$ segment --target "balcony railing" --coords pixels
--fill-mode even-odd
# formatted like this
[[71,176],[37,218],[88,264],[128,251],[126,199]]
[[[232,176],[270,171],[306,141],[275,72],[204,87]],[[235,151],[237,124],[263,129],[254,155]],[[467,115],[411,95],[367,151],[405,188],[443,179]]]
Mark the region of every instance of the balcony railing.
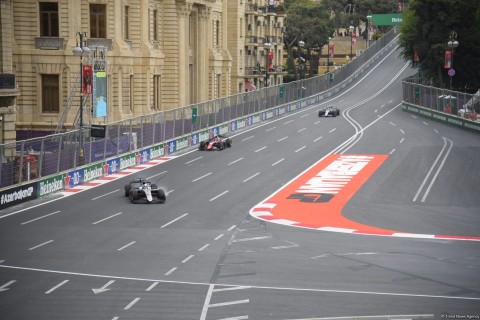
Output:
[[0,90],[11,90],[16,88],[15,81],[15,75],[13,74],[0,74]]
[[63,38],[55,37],[35,37],[35,48],[37,49],[50,50],[59,50],[64,49],[64,40]]
[[88,47],[92,48],[93,47],[106,47],[108,51],[111,51],[112,49],[112,39],[104,38],[89,38],[87,41],[87,43]]

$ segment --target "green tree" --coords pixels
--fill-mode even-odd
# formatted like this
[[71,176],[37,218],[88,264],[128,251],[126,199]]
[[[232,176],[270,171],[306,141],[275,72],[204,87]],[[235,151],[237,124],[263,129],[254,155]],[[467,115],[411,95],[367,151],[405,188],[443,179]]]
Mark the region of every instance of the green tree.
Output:
[[[456,73],[452,80],[452,89],[471,92],[477,91],[480,86],[480,1],[476,0],[410,0],[409,6],[404,12],[403,24],[400,28],[401,33],[399,41],[402,57],[418,66],[421,76],[431,81],[432,85],[447,87],[451,83],[444,65],[445,51],[450,50],[447,44],[450,34],[455,31],[459,45],[454,51],[453,64]],[[413,61],[415,52],[419,59],[418,64]]]

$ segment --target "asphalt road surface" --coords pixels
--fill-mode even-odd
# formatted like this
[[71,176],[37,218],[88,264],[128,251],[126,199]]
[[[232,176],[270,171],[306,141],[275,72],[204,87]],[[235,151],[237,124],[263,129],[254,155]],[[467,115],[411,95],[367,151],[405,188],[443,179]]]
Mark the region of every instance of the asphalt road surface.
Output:
[[[480,139],[478,135],[413,116],[401,110],[402,89],[401,80],[415,72],[393,52],[344,92],[317,106],[309,107],[234,134],[232,148],[217,152],[203,152],[192,149],[152,168],[67,197],[53,197],[0,212],[0,319],[5,320],[34,319],[166,319],[223,320],[258,319],[315,319],[331,317],[382,316],[374,319],[456,319],[480,316]],[[299,179],[313,166],[326,162],[330,155],[375,155],[384,159],[347,198],[335,217],[329,208],[306,215],[293,209],[287,212],[291,219],[272,219],[267,215],[252,217],[250,211]],[[147,177],[166,190],[166,204],[131,204],[124,195],[123,186],[135,176]],[[341,117],[318,118],[318,110],[332,104],[341,110]],[[290,224],[292,219],[327,222],[335,227],[319,228]],[[347,232],[346,220],[355,222],[359,232]]]

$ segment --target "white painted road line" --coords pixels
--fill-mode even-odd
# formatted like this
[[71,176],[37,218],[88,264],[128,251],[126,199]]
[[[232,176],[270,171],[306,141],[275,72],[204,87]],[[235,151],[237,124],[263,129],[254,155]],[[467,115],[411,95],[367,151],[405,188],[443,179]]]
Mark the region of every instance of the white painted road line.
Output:
[[95,225],[102,222],[112,218],[114,217],[122,214],[122,212],[118,212],[120,213],[117,213],[108,217],[97,221],[91,224]]
[[267,146],[265,146],[261,148],[254,151],[255,153],[263,150],[267,148]]
[[321,136],[317,138],[312,142],[317,142],[319,140],[323,138],[323,136]]
[[306,146],[302,146],[302,147],[294,151],[296,152],[296,153],[304,149],[305,147],[306,149]]
[[228,190],[226,190],[220,194],[218,194],[218,195],[214,197],[209,200],[210,202],[215,200],[227,193],[230,191]]
[[285,122],[282,124],[287,124],[292,122],[295,120],[290,120]]
[[389,124],[393,125],[391,126],[396,126],[396,124],[392,122],[389,122]]
[[5,291],[10,289],[8,287],[12,284],[16,282],[16,280],[12,280],[8,282],[1,286],[0,287],[0,292]]
[[214,288],[213,292],[220,292],[227,291],[238,290],[249,289],[252,287],[250,286],[234,286],[236,287],[231,287],[215,289]]
[[406,134],[405,133],[403,129],[399,129],[399,130],[402,134]]
[[171,221],[167,223],[160,227],[163,228],[164,228],[173,223],[188,215],[190,213],[186,213],[184,214],[179,217],[178,217]]
[[395,148],[393,149],[389,152],[390,155],[394,153],[396,149]]
[[242,141],[244,141],[254,138],[253,134],[252,136],[247,137],[241,140]]
[[219,235],[215,238],[214,239],[215,241],[218,240],[224,236],[224,234],[221,234]]
[[245,300],[240,300],[224,302],[222,303],[211,304],[208,306],[212,308],[216,307],[219,307],[231,305],[246,303],[249,303],[249,299],[243,299]]
[[182,261],[182,263],[186,263],[187,262],[195,256],[196,255],[191,255],[189,256]]
[[212,174],[211,172],[208,173],[200,177],[193,180],[191,181],[194,182],[195,182],[204,178]]
[[197,158],[196,158],[189,161],[184,164],[189,164],[193,162],[202,158],[204,158],[202,156]]
[[208,309],[211,299],[213,291],[214,285],[212,284],[210,284],[207,293],[202,310],[200,320],[205,320],[206,318],[207,313]]
[[33,247],[32,247],[27,250],[33,250],[37,248],[41,247],[54,241],[55,240],[50,240],[48,241],[47,241],[43,243]]
[[115,280],[111,280],[109,281],[104,285],[100,288],[96,289],[96,288],[91,290],[93,291],[95,295],[99,293],[101,293],[111,290],[106,287],[108,287],[115,282]]
[[233,230],[236,226],[237,225],[233,225],[226,231],[230,231]]
[[301,128],[303,129],[300,129],[296,132],[299,133],[303,131],[307,129],[305,128]]
[[148,292],[150,291],[160,283],[158,282],[154,282],[153,284],[149,286],[146,290]]
[[57,213],[59,213],[62,211],[56,211],[51,213],[40,217],[27,221],[21,223],[21,225],[23,225],[39,220],[49,216],[53,215]]
[[150,180],[160,175],[162,175],[166,173],[167,173],[167,171],[163,171],[163,172],[158,173],[149,177],[147,177],[147,180]]
[[271,166],[274,166],[283,161],[284,161],[284,158],[281,159],[272,164]]
[[253,175],[242,181],[245,182],[246,182],[252,179],[261,173],[258,172]]
[[260,240],[269,238],[272,236],[259,236],[261,237],[256,237],[240,239],[236,239],[231,242],[242,242],[256,240]]
[[91,199],[93,201],[109,195],[114,193],[118,193],[116,192],[120,191],[120,189],[117,189],[115,190],[102,195],[95,197]]
[[403,143],[404,139],[403,137],[400,141],[400,144]]
[[282,138],[277,140],[279,142],[280,142],[288,138],[288,136],[286,136]]
[[267,132],[275,129],[276,127],[275,126],[270,128],[269,128],[265,130]]
[[249,319],[249,316],[247,315],[243,316],[232,317],[219,319],[217,320],[242,320]]
[[331,133],[335,131],[337,129],[335,128],[332,129],[328,132]]
[[235,160],[229,163],[228,165],[231,165],[244,159],[243,157],[240,158]]
[[121,251],[126,248],[136,243],[136,241],[133,241],[129,243],[118,249],[117,250],[117,251]]
[[203,251],[205,249],[209,246],[210,246],[210,244],[206,244],[197,250],[200,252]]
[[69,280],[65,280],[61,282],[47,291],[46,290],[45,294],[49,294],[54,291],[68,282],[69,282]]
[[178,267],[175,267],[171,269],[166,273],[165,272],[165,276],[168,276],[174,272],[177,268]]
[[125,307],[124,310],[128,310],[140,300],[140,298],[138,297],[136,298]]

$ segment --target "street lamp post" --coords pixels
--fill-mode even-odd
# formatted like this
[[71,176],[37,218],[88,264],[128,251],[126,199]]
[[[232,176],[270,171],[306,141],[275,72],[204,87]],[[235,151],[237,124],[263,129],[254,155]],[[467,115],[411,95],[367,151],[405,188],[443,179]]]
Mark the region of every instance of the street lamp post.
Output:
[[91,51],[86,44],[86,32],[77,32],[77,36],[79,37],[79,42],[77,39],[77,45],[72,50],[73,54],[80,57],[80,115],[80,161],[82,165],[84,158],[83,137],[83,81],[82,77],[83,71],[83,54],[90,55]]
[[265,54],[265,87],[268,87],[268,57],[271,46],[272,46],[271,43],[266,42],[265,44],[264,42]]
[[328,40],[327,56],[327,73],[329,73],[330,55],[330,45],[331,37],[329,37]]
[[302,52],[304,45],[305,47],[305,42],[303,41],[299,41],[298,43],[299,49],[298,47],[299,61],[299,78],[302,79],[302,73],[305,67],[303,63],[304,59],[302,56]]
[[350,59],[352,59],[353,49],[353,32],[355,28],[353,28],[355,27],[351,25],[349,28],[351,39],[350,43],[351,45],[350,55]]
[[447,43],[448,46],[451,50],[451,67],[449,71],[450,81],[450,91],[452,88],[452,81],[454,73],[453,64],[454,54],[455,48],[457,48],[459,44],[460,43],[456,40],[457,36],[457,34],[454,30],[450,33],[449,40]]
[[369,47],[370,39],[369,40],[370,36],[369,32],[370,28],[370,20],[372,17],[371,15],[367,15],[367,35],[366,44],[367,42],[366,48],[368,48]]

